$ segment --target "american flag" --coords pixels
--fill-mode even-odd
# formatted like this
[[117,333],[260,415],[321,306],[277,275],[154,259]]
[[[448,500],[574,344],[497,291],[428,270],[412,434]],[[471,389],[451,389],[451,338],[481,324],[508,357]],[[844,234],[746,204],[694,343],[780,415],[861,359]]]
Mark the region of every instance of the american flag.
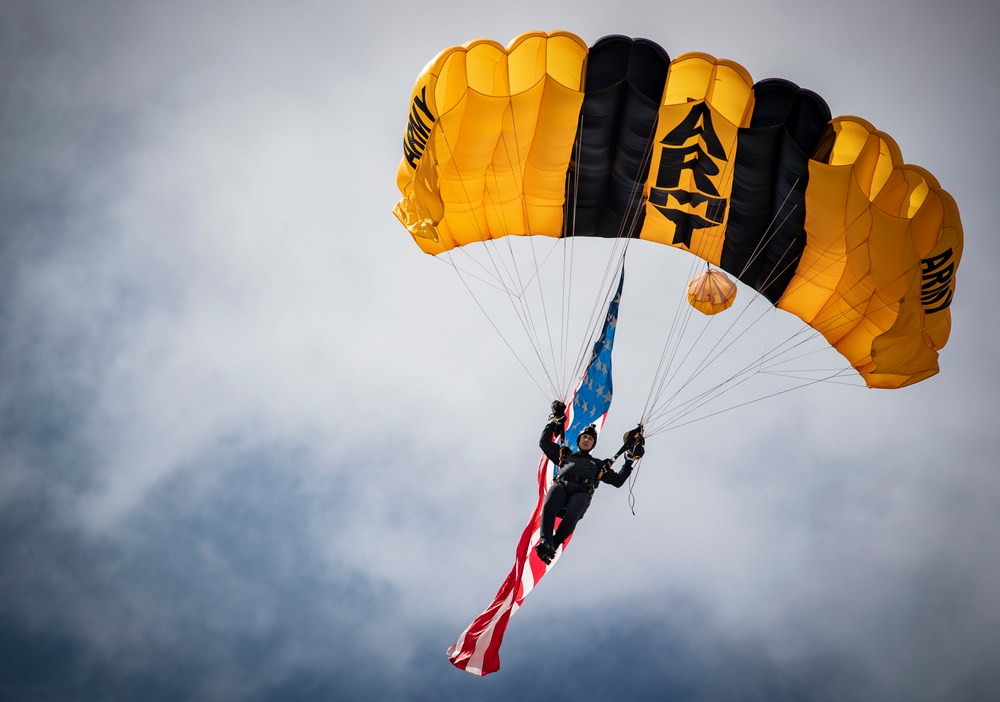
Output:
[[[485,675],[499,670],[499,649],[510,617],[519,609],[525,598],[557,560],[571,539],[567,539],[548,565],[539,559],[534,549],[540,538],[541,513],[547,491],[557,468],[543,455],[537,467],[538,502],[516,548],[514,566],[498,591],[491,605],[470,624],[455,644],[447,649],[447,655],[454,666],[476,675]],[[614,298],[609,305],[603,330],[594,345],[588,365],[575,390],[567,414],[566,443],[572,447],[583,428],[592,423],[600,430],[609,411],[612,397],[611,357],[624,278],[623,269]]]

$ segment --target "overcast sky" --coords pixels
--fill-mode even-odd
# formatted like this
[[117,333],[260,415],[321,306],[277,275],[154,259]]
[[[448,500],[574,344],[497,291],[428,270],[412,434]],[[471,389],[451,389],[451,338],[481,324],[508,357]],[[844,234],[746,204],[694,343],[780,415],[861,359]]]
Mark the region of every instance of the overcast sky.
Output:
[[[0,0],[0,698],[7,700],[745,700],[992,700],[1000,686],[1000,496],[997,346],[997,220],[998,11],[990,0],[811,3],[795,0],[764,2],[508,2],[473,10],[465,1],[366,6],[327,2],[148,2]],[[834,114],[858,114],[895,137],[907,161],[927,167],[959,203],[967,239],[940,375],[898,392],[822,383],[690,424],[652,438],[628,504],[628,490],[602,489],[567,552],[510,624],[497,674],[480,679],[452,668],[443,652],[490,600],[511,566],[516,541],[533,507],[537,440],[550,400],[497,335],[451,268],[421,253],[391,213],[410,91],[420,68],[441,49],[482,36],[506,42],[532,29],[573,31],[589,43],[612,33],[653,38],[673,56],[696,50],[737,60],[757,79],[781,76],[823,94]],[[606,429],[614,436],[636,423],[668,324],[659,268],[678,259],[646,247],[629,267],[616,348],[616,397]]]

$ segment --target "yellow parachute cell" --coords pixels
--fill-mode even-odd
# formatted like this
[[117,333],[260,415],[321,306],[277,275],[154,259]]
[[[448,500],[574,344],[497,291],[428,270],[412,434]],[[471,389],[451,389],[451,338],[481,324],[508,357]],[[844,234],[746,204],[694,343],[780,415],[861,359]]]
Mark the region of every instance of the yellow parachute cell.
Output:
[[566,32],[522,34],[507,47],[483,39],[445,50],[424,69],[412,92],[409,119],[397,181],[403,197],[394,211],[425,251],[432,253],[513,233],[561,236],[564,213],[565,183],[583,97],[583,69],[588,47],[581,39]]
[[944,345],[950,332],[950,315],[946,311],[954,295],[955,271],[962,254],[961,226],[954,201],[928,172],[918,167],[905,165],[895,141],[860,118],[844,117],[833,120],[833,141],[809,163],[810,174],[806,197],[806,243],[796,272],[777,306],[793,313],[821,332],[851,363],[871,387],[899,388],[937,373],[937,350]]
[[648,200],[646,221],[639,238],[680,246],[711,263],[719,265],[729,209],[721,205],[729,200],[734,177],[735,155],[740,128],[748,127],[754,103],[753,80],[745,69],[732,61],[720,60],[704,53],[690,53],[676,58],[670,64],[655,137],[650,179],[646,182]]

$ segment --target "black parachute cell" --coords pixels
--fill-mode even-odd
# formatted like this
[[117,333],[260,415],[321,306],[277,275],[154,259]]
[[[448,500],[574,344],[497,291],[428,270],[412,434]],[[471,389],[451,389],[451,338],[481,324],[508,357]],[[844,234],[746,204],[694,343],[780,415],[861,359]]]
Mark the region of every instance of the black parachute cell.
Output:
[[570,236],[638,236],[644,215],[642,187],[649,170],[649,153],[669,63],[668,54],[655,42],[613,35],[601,39],[590,50],[587,63],[586,88],[575,149],[567,180],[566,234]]
[[755,104],[749,127],[740,129],[728,227],[720,266],[776,303],[793,276],[805,242],[805,194],[808,181],[808,160],[821,140],[830,118],[829,108],[820,96],[783,79],[767,79],[754,85]]

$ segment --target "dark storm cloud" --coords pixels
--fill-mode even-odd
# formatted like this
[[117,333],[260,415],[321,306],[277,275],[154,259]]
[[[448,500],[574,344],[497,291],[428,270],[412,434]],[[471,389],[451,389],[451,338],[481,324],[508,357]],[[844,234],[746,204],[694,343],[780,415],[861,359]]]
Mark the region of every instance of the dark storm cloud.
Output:
[[[143,504],[110,535],[88,536],[61,509],[51,484],[21,491],[18,502],[4,510],[0,524],[0,547],[5,555],[0,575],[5,656],[0,675],[4,699],[297,699],[362,698],[366,690],[391,698],[403,698],[395,675],[412,652],[413,627],[396,584],[370,576],[349,562],[322,558],[323,543],[335,552],[364,518],[351,503],[358,492],[347,477],[326,486],[315,478],[317,465],[306,450],[285,446],[242,448],[227,441],[152,490]],[[388,555],[374,550],[366,556],[377,560]]]

